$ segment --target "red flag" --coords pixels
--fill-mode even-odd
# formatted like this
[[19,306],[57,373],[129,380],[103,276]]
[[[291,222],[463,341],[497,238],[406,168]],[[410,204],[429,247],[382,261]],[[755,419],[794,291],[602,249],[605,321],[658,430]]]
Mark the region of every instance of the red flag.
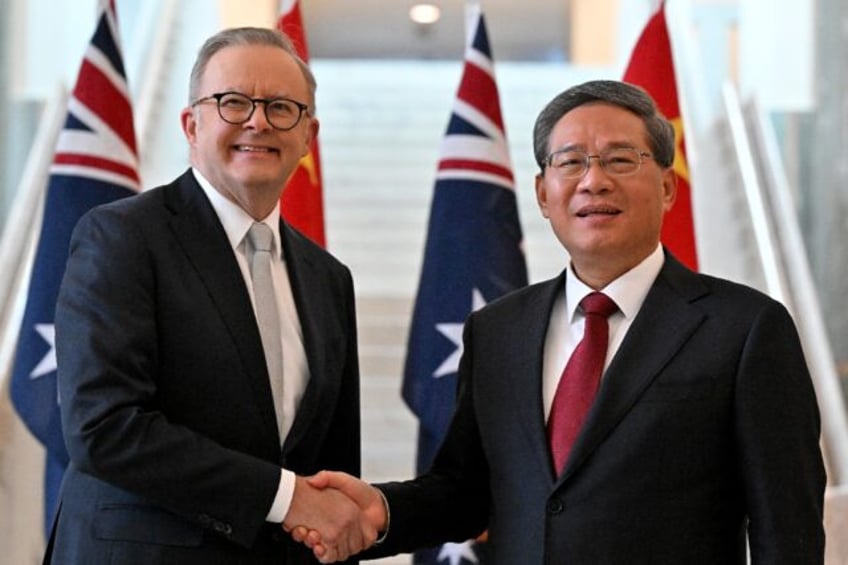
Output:
[[654,98],[660,110],[671,122],[674,127],[677,144],[673,166],[678,178],[678,193],[675,205],[665,218],[661,236],[662,243],[680,260],[692,269],[698,268],[688,164],[686,159],[684,130],[677,92],[675,73],[663,2],[648,22],[635,46],[623,80],[642,87]]
[[[309,153],[301,159],[298,166],[288,181],[281,197],[281,208],[283,216],[290,224],[319,245],[325,247],[325,237],[321,171],[317,137],[311,142]],[[277,28],[291,38],[301,58],[308,63],[309,57],[304,28],[299,6],[299,0],[295,0],[283,6],[283,11],[277,23]]]

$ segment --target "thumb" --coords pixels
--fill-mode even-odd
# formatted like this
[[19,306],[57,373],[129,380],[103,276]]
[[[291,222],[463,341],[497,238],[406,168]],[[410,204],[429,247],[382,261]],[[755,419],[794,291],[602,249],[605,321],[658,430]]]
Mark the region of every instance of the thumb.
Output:
[[331,486],[332,473],[328,471],[320,471],[320,472],[310,477],[306,478],[307,483],[314,488],[319,489],[324,489]]

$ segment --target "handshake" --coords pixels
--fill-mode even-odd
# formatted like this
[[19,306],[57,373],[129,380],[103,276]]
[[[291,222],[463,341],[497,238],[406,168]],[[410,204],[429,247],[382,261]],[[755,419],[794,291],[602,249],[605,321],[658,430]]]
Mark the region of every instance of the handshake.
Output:
[[368,548],[376,542],[379,532],[384,532],[388,525],[388,511],[382,493],[374,487],[350,475],[339,472],[323,471],[311,477],[296,476],[294,493],[289,510],[282,525],[283,529],[290,534],[295,541],[303,543],[312,550],[319,563],[331,563],[343,560]]

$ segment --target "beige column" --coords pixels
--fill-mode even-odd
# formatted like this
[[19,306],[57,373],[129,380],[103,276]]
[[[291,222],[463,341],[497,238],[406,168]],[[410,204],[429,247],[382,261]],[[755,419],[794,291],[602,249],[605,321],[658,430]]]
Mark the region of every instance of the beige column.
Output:
[[248,2],[241,0],[218,0],[221,28],[244,26],[275,27],[279,12],[279,0],[252,0]]
[[608,65],[615,64],[618,29],[617,16],[619,8],[619,0],[571,0],[570,47],[570,63],[577,65]]

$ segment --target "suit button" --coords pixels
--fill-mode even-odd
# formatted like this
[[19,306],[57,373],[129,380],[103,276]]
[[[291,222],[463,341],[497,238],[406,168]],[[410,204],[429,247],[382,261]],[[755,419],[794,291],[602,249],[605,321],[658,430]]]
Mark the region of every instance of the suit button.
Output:
[[213,527],[214,530],[219,533],[228,536],[232,533],[232,529],[231,525],[219,521],[215,521]]
[[558,499],[553,499],[548,501],[547,506],[547,510],[549,514],[556,514],[561,513],[564,509],[564,505],[562,501]]

